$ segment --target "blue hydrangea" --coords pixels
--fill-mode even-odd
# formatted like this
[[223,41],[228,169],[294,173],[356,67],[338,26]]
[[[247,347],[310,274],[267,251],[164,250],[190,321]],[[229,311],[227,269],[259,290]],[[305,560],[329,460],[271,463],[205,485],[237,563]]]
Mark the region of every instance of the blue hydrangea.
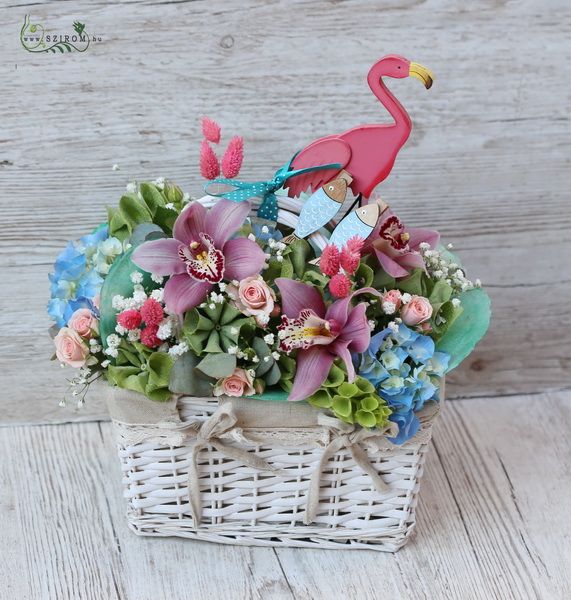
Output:
[[395,444],[401,445],[416,434],[420,428],[420,422],[412,409],[404,413],[394,412],[389,416],[389,420],[397,424],[399,428],[397,436],[387,439]]
[[415,414],[429,401],[439,401],[439,381],[447,370],[450,356],[443,352],[436,352],[434,341],[430,337],[414,331],[401,323],[395,328],[386,328],[372,337],[369,348],[365,353],[354,356],[357,373],[372,383],[381,397],[385,399],[393,411],[390,419],[399,425],[399,435],[390,440],[401,445],[416,434],[420,424]]
[[59,254],[54,265],[54,272],[49,275],[51,298],[47,306],[48,313],[59,328],[65,326],[74,311],[80,308],[88,308],[97,314],[93,301],[100,291],[103,281],[102,277],[95,267],[98,260],[98,248],[109,238],[108,226],[102,225],[90,234],[83,236],[78,242],[69,242],[65,249]]
[[269,249],[269,240],[272,239],[276,242],[280,241],[283,238],[283,234],[278,229],[267,224],[253,223],[252,226],[252,232],[258,242],[262,243],[264,247],[264,251]]

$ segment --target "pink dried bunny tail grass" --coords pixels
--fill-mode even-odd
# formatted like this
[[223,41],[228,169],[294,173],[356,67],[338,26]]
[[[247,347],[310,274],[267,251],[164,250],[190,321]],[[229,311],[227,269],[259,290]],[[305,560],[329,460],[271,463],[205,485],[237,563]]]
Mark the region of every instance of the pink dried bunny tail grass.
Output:
[[339,273],[334,275],[329,282],[329,289],[332,295],[336,298],[346,298],[351,290],[351,281],[345,274]]
[[205,138],[210,142],[217,144],[220,142],[221,132],[221,128],[216,122],[209,118],[205,116],[202,120],[202,131]]
[[338,248],[333,244],[327,244],[322,252],[321,259],[319,263],[319,267],[322,273],[331,277],[335,275],[339,272],[340,264],[340,256]]
[[200,170],[203,177],[208,180],[212,180],[219,176],[220,172],[220,164],[213,150],[207,140],[203,140],[201,144],[200,153]]
[[228,178],[235,178],[239,173],[242,165],[244,152],[243,151],[243,138],[239,136],[234,136],[230,141],[222,159],[221,165],[224,176]]

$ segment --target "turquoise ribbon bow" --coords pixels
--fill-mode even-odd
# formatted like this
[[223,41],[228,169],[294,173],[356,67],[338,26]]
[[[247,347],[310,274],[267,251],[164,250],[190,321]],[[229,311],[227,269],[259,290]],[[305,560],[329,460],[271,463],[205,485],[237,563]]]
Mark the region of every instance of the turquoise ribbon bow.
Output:
[[254,196],[262,197],[263,201],[258,210],[258,217],[270,220],[276,222],[278,215],[278,204],[276,196],[274,192],[281,188],[289,178],[311,172],[316,171],[330,169],[341,169],[342,165],[338,163],[333,163],[299,169],[291,170],[291,165],[297,154],[292,157],[292,158],[287,164],[278,169],[271,180],[254,182],[248,182],[224,178],[217,178],[207,183],[204,187],[205,192],[209,194],[208,189],[212,184],[219,184],[232,185],[235,189],[226,192],[210,195],[227,199],[236,202],[240,202],[245,201]]

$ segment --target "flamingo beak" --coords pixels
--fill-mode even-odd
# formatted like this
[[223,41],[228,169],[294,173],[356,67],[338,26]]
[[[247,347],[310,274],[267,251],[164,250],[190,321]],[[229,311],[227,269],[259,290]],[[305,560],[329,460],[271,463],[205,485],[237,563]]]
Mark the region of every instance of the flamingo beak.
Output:
[[434,76],[430,70],[419,63],[411,62],[409,66],[409,75],[418,79],[423,83],[426,89],[429,89],[432,85],[434,80]]

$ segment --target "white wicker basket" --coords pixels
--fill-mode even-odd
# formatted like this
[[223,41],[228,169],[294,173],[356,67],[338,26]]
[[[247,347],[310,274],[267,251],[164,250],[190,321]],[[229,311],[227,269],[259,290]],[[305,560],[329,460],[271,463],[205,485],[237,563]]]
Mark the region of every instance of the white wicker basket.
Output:
[[[196,438],[188,437],[180,444],[166,446],[162,440],[132,444],[132,427],[115,421],[119,442],[119,455],[123,473],[124,495],[129,500],[128,521],[133,531],[139,535],[187,537],[229,544],[334,548],[365,548],[394,552],[406,542],[415,525],[415,509],[425,454],[431,434],[432,416],[423,420],[422,430],[406,445],[396,446],[387,442],[375,450],[367,449],[367,459],[388,486],[388,492],[381,494],[373,487],[371,477],[356,464],[350,451],[344,448],[334,453],[321,470],[319,484],[319,502],[312,524],[304,524],[310,478],[319,465],[329,439],[308,435],[308,442],[285,448],[278,440],[263,444],[235,441],[236,436],[226,435],[230,446],[242,448],[266,460],[276,471],[261,471],[247,466],[208,444],[203,444],[196,458],[202,516],[199,524],[194,523],[189,495],[189,474]],[[217,400],[184,398],[178,400],[178,410],[182,423],[172,426],[174,433],[205,421],[219,408]]]

